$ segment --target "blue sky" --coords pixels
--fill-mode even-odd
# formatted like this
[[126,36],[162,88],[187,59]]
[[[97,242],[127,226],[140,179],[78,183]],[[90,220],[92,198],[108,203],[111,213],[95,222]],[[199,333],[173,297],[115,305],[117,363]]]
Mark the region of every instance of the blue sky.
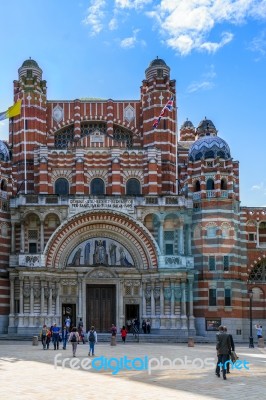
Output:
[[[25,59],[32,56],[43,70],[43,79],[47,79],[48,99],[74,99],[84,97],[123,99],[140,99],[139,88],[145,76],[145,70],[155,57],[163,58],[171,69],[171,78],[177,81],[177,104],[179,115],[179,127],[187,117],[196,127],[205,116],[213,121],[220,136],[228,142],[233,158],[240,161],[240,177],[241,205],[246,206],[266,206],[265,142],[266,130],[264,126],[266,82],[266,0],[115,0],[76,1],[72,0],[15,0],[1,3],[0,26],[1,42],[0,87],[1,98],[0,113],[13,103],[13,80],[17,78],[17,70]],[[0,121],[0,139],[8,139],[7,121]]]

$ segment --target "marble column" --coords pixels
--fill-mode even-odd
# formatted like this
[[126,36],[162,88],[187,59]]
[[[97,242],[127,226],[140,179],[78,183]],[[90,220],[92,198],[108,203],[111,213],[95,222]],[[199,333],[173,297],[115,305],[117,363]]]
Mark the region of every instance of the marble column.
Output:
[[160,283],[160,314],[161,320],[164,316],[164,280],[161,280]]
[[24,279],[23,275],[20,275],[19,278],[20,289],[19,296],[19,312],[18,325],[19,327],[23,327],[24,325],[24,297],[23,293],[24,287]]
[[187,255],[190,256],[192,255],[191,244],[191,224],[188,224],[187,227]]
[[124,284],[124,280],[120,280],[118,284],[119,301],[118,314],[119,322],[120,326],[121,326],[125,325],[125,321],[124,306],[124,299],[123,292],[124,294],[123,288]]
[[55,299],[56,305],[56,316],[58,319],[58,323],[60,323],[61,314],[60,311],[60,282],[58,281],[56,281],[55,292],[56,290],[56,301]]
[[21,253],[25,253],[25,226],[24,221],[21,221],[21,225],[20,240],[20,251]]
[[78,320],[83,317],[82,312],[82,298],[83,300],[82,291],[82,276],[78,276],[78,314],[77,312],[78,316]]
[[256,231],[257,233],[256,232],[257,236],[257,249],[259,246],[259,223],[257,223]]
[[187,323],[186,306],[186,284],[183,280],[183,282],[181,282],[181,329],[187,329]]
[[44,315],[44,298],[45,300],[44,293],[44,282],[45,281],[41,280],[41,298],[40,311],[41,315]]
[[53,300],[52,295],[52,284],[53,283],[49,282],[49,292],[48,307],[48,315],[51,316],[52,316],[52,304]]
[[191,277],[188,282],[189,294],[189,329],[191,330],[195,330],[195,318],[193,314],[193,277]]
[[154,294],[155,282],[152,282],[151,285],[151,318],[155,318],[155,301]]
[[10,284],[10,306],[9,323],[9,327],[14,327],[15,306],[14,301],[15,296],[14,287],[15,278],[14,276],[10,276],[9,278]]
[[44,222],[42,219],[40,222],[40,248],[42,254],[44,250]]
[[183,224],[182,224],[179,229],[179,247],[178,245],[179,254],[182,255],[184,254],[184,237]]
[[174,282],[172,279],[170,282],[171,294],[170,305],[170,309],[171,327],[172,329],[175,328],[175,299],[174,286]]
[[163,225],[163,221],[159,221],[159,230],[158,234],[159,240],[159,247],[163,255],[164,253],[164,238]]
[[15,252],[15,223],[13,222],[11,222],[11,253],[14,254]]
[[31,276],[29,280],[30,286],[30,309],[29,324],[30,326],[34,326],[34,278],[32,277]]
[[146,282],[142,282],[142,319],[145,319],[146,317],[146,296],[145,298],[146,292],[145,294],[146,290]]

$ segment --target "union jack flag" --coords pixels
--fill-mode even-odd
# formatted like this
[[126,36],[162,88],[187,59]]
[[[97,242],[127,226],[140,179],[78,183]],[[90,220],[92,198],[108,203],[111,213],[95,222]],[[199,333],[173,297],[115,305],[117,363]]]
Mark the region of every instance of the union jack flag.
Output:
[[167,104],[164,106],[158,118],[156,118],[153,124],[153,128],[156,129],[158,126],[161,119],[165,114],[166,110],[171,111],[172,111],[173,107],[173,99],[174,101],[173,95],[170,100],[168,100]]

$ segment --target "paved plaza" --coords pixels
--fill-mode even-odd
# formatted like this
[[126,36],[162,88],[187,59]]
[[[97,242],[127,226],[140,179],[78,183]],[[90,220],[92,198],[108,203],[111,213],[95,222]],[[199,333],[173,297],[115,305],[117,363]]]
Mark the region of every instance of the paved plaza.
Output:
[[[71,345],[65,350],[60,349],[55,351],[53,349],[43,350],[40,341],[38,346],[33,346],[31,342],[0,341],[1,397],[9,400],[16,399],[47,399],[51,400],[113,399],[169,399],[209,400],[214,399],[265,399],[266,387],[266,349],[249,349],[247,345],[236,346],[236,350],[240,360],[246,360],[248,369],[241,365],[239,369],[232,370],[226,381],[215,376],[213,365],[216,359],[215,344],[197,344],[193,347],[189,347],[185,344],[163,344],[121,343],[113,347],[108,343],[100,343],[96,345],[94,360],[88,357],[88,345],[78,344],[76,358],[72,358]],[[115,374],[114,365],[118,366],[115,360],[109,358],[117,358],[129,368],[134,359],[138,358],[134,364],[135,370],[123,369]],[[162,369],[159,363],[160,357],[164,357],[164,364],[170,365]],[[100,372],[94,368],[89,369],[93,360],[97,368],[103,367]],[[140,369],[147,366],[160,369],[150,371],[146,369]],[[62,359],[65,359],[65,368],[62,367]],[[113,370],[107,369],[108,365],[113,365]],[[57,367],[55,367],[55,355],[57,360]]]

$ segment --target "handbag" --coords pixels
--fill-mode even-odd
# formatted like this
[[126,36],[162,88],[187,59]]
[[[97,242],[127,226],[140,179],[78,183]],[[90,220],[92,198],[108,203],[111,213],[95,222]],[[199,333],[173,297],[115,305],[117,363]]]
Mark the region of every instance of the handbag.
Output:
[[236,353],[235,351],[231,351],[230,358],[231,356],[231,360],[234,364],[239,358]]

